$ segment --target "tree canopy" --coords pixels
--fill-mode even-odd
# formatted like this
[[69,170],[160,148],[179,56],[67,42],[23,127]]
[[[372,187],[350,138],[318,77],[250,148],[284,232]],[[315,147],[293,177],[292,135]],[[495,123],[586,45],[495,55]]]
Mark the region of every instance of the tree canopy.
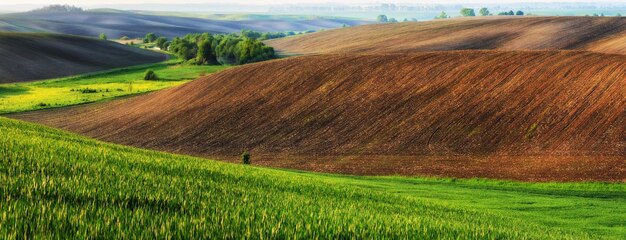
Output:
[[475,16],[475,12],[474,9],[470,8],[462,8],[460,11],[461,16],[467,17],[470,16]]
[[388,22],[388,19],[386,15],[378,15],[377,18],[377,22],[381,22],[385,23]]
[[150,43],[155,42],[158,37],[155,33],[147,33],[144,38],[143,41],[145,43]]
[[487,8],[484,7],[480,9],[479,12],[481,16],[487,16],[491,13],[490,12]]
[[85,11],[82,8],[71,5],[66,5],[68,4],[63,5],[59,4],[53,4],[55,5],[50,5],[40,8],[29,11],[32,12],[81,12]]
[[444,19],[449,17],[446,12],[442,11],[436,18],[437,19]]
[[208,33],[198,34],[188,34],[182,38],[178,37],[173,39],[169,46],[169,51],[175,54],[180,58],[186,61],[190,61],[197,64],[229,64],[236,65],[262,61],[275,58],[275,54],[274,49],[265,45],[260,39],[264,36],[251,31],[245,31],[240,34],[212,35]]

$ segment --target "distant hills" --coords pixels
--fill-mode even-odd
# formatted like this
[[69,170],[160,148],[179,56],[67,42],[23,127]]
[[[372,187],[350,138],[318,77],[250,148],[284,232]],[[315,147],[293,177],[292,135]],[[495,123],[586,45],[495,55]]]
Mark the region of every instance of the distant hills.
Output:
[[[257,156],[269,156],[263,165],[355,174],[436,174],[443,176],[575,180],[624,180],[623,159],[626,152],[626,92],[625,18],[593,17],[478,17],[416,23],[378,24],[341,29],[269,41],[267,43],[285,52],[312,54],[245,65],[220,72],[177,87],[136,97],[94,105],[21,114],[14,117],[56,127],[115,143],[201,156],[237,156],[245,149]],[[413,157],[413,162],[392,160],[396,157]]]
[[105,41],[82,37],[54,34],[26,33],[0,33],[0,83],[16,82],[52,78],[133,65],[162,61],[165,56],[158,53],[124,45],[109,41]]
[[101,9],[94,11],[37,11],[7,14],[0,15],[0,31],[17,32],[49,32],[88,36],[98,36],[101,32],[112,38],[127,36],[133,38],[144,36],[147,32],[153,32],[168,37],[180,36],[190,33],[208,32],[215,33],[225,33],[238,32],[244,29],[268,32],[299,31],[316,30],[343,27],[344,25],[353,26],[369,23],[367,21],[337,18],[317,18],[301,19],[277,18],[241,20],[218,20],[188,17],[140,14],[133,12],[110,9]]

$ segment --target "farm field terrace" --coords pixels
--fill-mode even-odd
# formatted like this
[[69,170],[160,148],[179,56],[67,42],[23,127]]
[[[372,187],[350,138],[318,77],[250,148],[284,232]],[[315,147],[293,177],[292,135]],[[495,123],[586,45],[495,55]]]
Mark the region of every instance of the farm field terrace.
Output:
[[[228,67],[226,66],[201,66],[185,64],[179,64],[176,58],[162,63],[142,65],[74,76],[70,77],[32,82],[0,84],[0,114],[60,107],[93,102],[129,95],[149,92],[183,84],[204,75],[216,72]],[[146,69],[154,70],[159,79],[147,81],[143,79]]]
[[0,117],[0,182],[0,238],[88,238],[94,236],[106,238],[152,238],[157,236],[167,238],[283,238],[287,237],[310,238],[383,238],[492,239],[527,238],[540,239],[619,239],[626,235],[626,186],[622,183],[526,183],[476,179],[461,180],[451,179],[388,177],[362,177],[322,174],[239,165],[109,144],[46,127]]

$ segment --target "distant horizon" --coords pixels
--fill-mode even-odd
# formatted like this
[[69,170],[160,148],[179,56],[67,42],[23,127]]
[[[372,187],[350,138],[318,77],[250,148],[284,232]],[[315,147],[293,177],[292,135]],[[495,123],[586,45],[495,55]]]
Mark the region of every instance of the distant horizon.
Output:
[[23,12],[51,5],[71,5],[88,10],[93,9],[106,8],[122,10],[150,11],[159,12],[185,12],[227,14],[227,13],[294,14],[324,15],[329,12],[324,10],[298,9],[306,6],[335,7],[354,7],[379,6],[386,3],[402,6],[431,6],[458,7],[464,5],[475,8],[483,6],[487,7],[504,8],[510,7],[523,8],[529,7],[533,10],[554,9],[559,9],[560,3],[567,9],[576,9],[588,6],[601,7],[597,10],[613,10],[617,6],[620,12],[626,8],[626,0],[600,0],[596,1],[584,0],[563,0],[557,1],[535,0],[496,0],[478,1],[456,0],[432,1],[383,1],[349,0],[334,2],[326,0],[260,0],[256,1],[242,0],[235,0],[226,2],[213,0],[183,0],[186,2],[174,4],[166,0],[89,0],[58,1],[52,0],[37,0],[26,2],[15,0],[0,1],[0,13]]
[[222,1],[210,0],[186,0],[182,3],[173,3],[167,0],[107,0],[66,0],[62,1],[48,0],[32,0],[27,3],[19,0],[6,0],[0,2],[0,6],[42,6],[59,4],[61,5],[90,6],[128,6],[144,4],[151,5],[165,5],[206,4],[233,5],[244,5],[257,6],[280,5],[306,4],[351,5],[377,5],[386,3],[391,4],[420,5],[471,4],[525,4],[550,3],[554,4],[563,3],[579,3],[583,4],[606,3],[626,4],[626,1],[608,0],[598,0],[594,1],[588,0],[563,0],[557,1],[535,0],[492,0],[480,1],[454,0],[432,1],[378,1],[356,0],[343,0],[339,1],[319,0],[257,0],[253,1],[247,0],[233,0],[226,3]]

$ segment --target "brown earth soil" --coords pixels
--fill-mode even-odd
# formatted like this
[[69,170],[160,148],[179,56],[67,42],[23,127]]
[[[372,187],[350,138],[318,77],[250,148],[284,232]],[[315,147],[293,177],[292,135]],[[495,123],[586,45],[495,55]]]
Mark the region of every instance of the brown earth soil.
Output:
[[[593,181],[626,182],[626,161],[623,156],[484,156],[460,155],[438,156],[325,156],[321,157],[307,156],[287,156],[262,154],[258,155],[252,153],[253,164],[262,166],[320,172],[356,175],[388,175],[475,178],[485,178],[541,182],[557,181],[561,182],[576,181]],[[210,158],[236,163],[241,163],[240,159],[235,156],[210,156]]]
[[[356,174],[388,174],[481,177],[541,181],[592,180],[625,181],[626,174],[626,56],[572,51],[449,51],[406,54],[334,54],[297,57],[242,66],[205,77],[179,87],[119,101],[66,109],[18,114],[13,117],[65,129],[108,141],[141,147],[202,156],[235,156],[245,149],[251,150],[260,165]],[[346,157],[355,161],[338,160]]]
[[287,54],[331,53],[346,52],[373,53],[404,53],[408,52],[474,49],[525,50],[588,50],[597,52],[626,54],[626,17],[507,17],[491,16],[409,23],[377,24],[331,30],[299,36],[272,40],[265,42],[280,52]]
[[43,33],[6,33],[0,32],[0,83],[7,83],[54,78],[135,65],[159,62],[166,59],[166,55],[159,53],[123,45],[115,42],[75,36]]

